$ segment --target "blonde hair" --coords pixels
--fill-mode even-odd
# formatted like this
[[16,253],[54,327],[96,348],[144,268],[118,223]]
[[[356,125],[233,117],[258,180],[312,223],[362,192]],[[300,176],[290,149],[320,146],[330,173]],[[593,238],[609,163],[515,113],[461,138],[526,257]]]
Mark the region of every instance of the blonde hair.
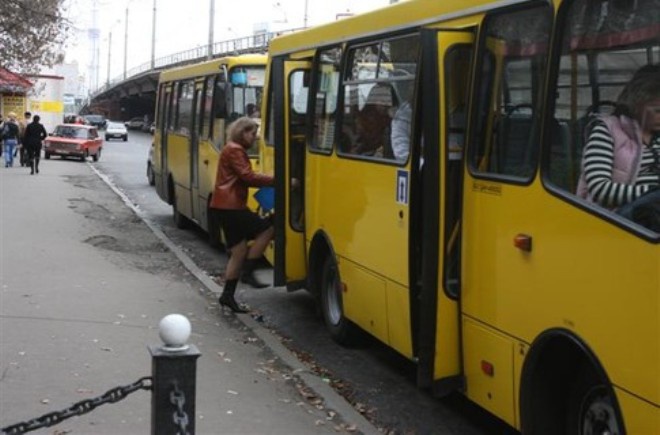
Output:
[[257,131],[258,125],[254,120],[245,116],[238,119],[230,124],[227,131],[229,140],[235,142],[243,144],[244,141],[243,138],[244,133],[250,131]]
[[9,112],[7,115],[9,119],[11,119],[15,120],[17,117],[16,113],[14,112]]

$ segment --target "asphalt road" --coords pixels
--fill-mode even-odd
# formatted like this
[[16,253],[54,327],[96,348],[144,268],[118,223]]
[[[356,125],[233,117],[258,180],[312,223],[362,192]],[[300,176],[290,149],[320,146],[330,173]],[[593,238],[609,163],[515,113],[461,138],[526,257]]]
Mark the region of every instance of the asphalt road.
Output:
[[[313,299],[304,291],[288,293],[283,289],[270,289],[262,290],[239,290],[238,297],[250,305],[260,320],[306,363],[314,367],[317,372],[340,391],[350,402],[382,431],[388,434],[446,434],[467,435],[516,433],[511,428],[469,402],[459,394],[440,399],[416,387],[414,365],[374,340],[368,340],[357,348],[348,349],[335,344],[329,337],[316,311]],[[105,175],[156,225],[177,245],[182,248],[201,269],[214,276],[222,273],[226,260],[224,253],[209,246],[205,234],[195,229],[179,230],[173,225],[171,207],[159,199],[153,187],[148,184],[146,176],[146,161],[152,136],[147,133],[129,131],[129,142],[117,141],[106,142],[101,160],[94,166]],[[270,272],[266,270],[259,273],[266,275]]]

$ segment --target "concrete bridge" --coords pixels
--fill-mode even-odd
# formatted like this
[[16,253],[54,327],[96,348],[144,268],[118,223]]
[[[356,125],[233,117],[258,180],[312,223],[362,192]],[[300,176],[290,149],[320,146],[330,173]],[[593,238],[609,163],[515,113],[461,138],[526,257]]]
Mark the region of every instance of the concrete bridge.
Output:
[[124,121],[136,117],[148,116],[150,120],[155,119],[156,95],[159,75],[161,71],[180,66],[201,62],[209,59],[233,55],[253,53],[266,53],[269,41],[276,36],[298,30],[293,29],[285,31],[266,33],[217,42],[212,45],[211,57],[208,52],[208,46],[198,47],[159,58],[136,67],[113,79],[92,93],[81,111],[82,114],[92,113],[105,115],[108,119]]

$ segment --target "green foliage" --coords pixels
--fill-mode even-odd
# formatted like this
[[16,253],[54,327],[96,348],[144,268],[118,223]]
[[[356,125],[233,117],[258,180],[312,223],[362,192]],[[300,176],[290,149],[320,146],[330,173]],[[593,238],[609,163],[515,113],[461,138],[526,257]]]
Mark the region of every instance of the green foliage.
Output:
[[63,16],[65,0],[3,0],[0,10],[0,65],[14,72],[21,73],[37,73],[41,68],[51,66],[62,61],[64,44],[68,36],[71,25]]

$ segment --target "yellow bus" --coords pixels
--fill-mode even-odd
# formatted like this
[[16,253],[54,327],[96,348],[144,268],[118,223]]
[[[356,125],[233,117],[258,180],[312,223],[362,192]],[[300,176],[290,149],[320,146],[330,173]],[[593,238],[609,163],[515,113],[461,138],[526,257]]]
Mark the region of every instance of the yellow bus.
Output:
[[[262,53],[227,57],[161,72],[158,88],[153,163],[156,190],[160,198],[172,205],[174,221],[178,228],[184,228],[191,222],[207,231],[212,245],[220,245],[222,238],[219,225],[209,214],[209,203],[213,191],[220,150],[225,142],[226,127],[234,120],[241,116],[250,116],[259,122],[267,56]],[[247,151],[256,170],[259,168],[258,145]],[[252,206],[256,208],[256,203],[251,198]]]
[[660,10],[657,0],[500,0],[408,0],[372,12],[274,39],[270,44],[264,101],[263,165],[276,171],[274,282],[292,289],[305,288],[316,296],[330,335],[341,343],[348,343],[363,330],[418,364],[418,384],[440,395],[456,390],[525,434],[659,434],[660,430],[660,242],[657,225],[628,220],[612,210],[588,202],[576,194],[586,126],[595,113],[604,112],[639,67],[660,62]]

